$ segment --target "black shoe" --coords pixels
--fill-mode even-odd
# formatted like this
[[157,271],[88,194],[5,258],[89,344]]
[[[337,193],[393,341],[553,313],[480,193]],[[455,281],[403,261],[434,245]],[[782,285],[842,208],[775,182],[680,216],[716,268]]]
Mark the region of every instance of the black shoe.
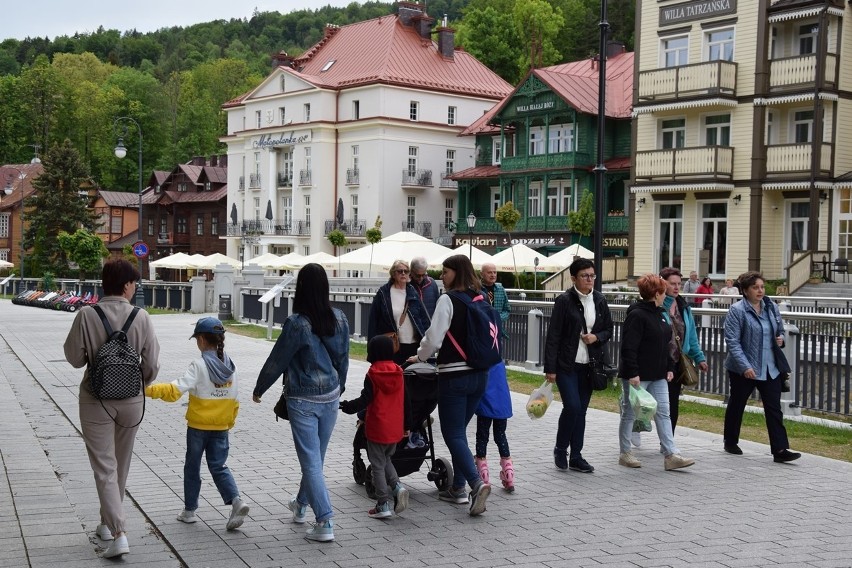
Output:
[[554,460],[556,467],[562,470],[566,470],[569,466],[567,456],[567,451],[563,449],[562,450],[555,448],[553,452]]
[[736,444],[725,444],[724,446],[724,450],[728,453],[735,455],[741,455],[744,453],[743,452],[740,447]]
[[590,465],[587,461],[582,458],[578,458],[570,460],[569,465],[569,470],[585,473],[590,473],[594,472],[594,467]]
[[798,459],[801,457],[801,453],[796,452],[792,452],[786,449],[773,455],[774,462],[779,463],[784,463],[793,461]]

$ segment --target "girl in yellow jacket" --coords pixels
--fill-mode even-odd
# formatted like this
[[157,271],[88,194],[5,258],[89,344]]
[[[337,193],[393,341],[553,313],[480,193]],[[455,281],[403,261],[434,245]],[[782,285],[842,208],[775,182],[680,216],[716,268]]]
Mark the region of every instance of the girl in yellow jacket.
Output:
[[204,317],[197,322],[192,336],[196,341],[202,356],[192,362],[183,377],[170,383],[157,383],[147,387],[144,392],[148,397],[174,402],[180,399],[184,393],[189,392],[189,403],[186,415],[188,425],[184,474],[184,509],[176,519],[186,523],[195,523],[201,484],[200,470],[202,454],[206,454],[207,465],[217,488],[226,505],[230,504],[232,508],[226,527],[230,531],[242,525],[249,508],[241,499],[234,479],[226,463],[229,450],[228,432],[234,426],[239,406],[237,398],[238,388],[235,366],[224,350],[224,328],[220,320],[212,317]]

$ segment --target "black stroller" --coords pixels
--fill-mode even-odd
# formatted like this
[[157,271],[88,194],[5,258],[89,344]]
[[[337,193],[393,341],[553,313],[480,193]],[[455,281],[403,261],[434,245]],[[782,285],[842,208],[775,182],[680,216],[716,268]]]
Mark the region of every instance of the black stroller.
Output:
[[[420,470],[423,463],[428,457],[431,462],[431,467],[427,474],[427,479],[435,484],[439,491],[449,488],[453,477],[453,470],[450,459],[435,456],[431,414],[437,406],[438,393],[437,372],[435,366],[425,363],[415,363],[405,368],[404,373],[406,392],[410,402],[412,422],[417,427],[412,427],[412,432],[418,432],[425,443],[422,447],[408,447],[409,438],[405,438],[398,443],[396,451],[391,460],[400,478]],[[368,497],[375,498],[375,490],[373,486],[371,467],[364,464],[361,452],[366,450],[366,439],[363,420],[360,420],[353,441],[354,458],[352,463],[354,482],[365,486]]]

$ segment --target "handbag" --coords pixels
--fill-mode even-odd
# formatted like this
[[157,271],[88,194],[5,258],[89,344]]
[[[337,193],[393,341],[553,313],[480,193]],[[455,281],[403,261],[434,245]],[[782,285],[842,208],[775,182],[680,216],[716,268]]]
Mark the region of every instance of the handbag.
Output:
[[[587,379],[591,388],[598,391],[606,389],[613,377],[617,376],[617,369],[607,363],[603,360],[604,354],[602,350],[600,358],[593,357],[589,352],[589,359]],[[585,318],[583,315],[583,330],[584,334],[588,334]]]
[[[395,354],[399,352],[400,348],[398,333],[397,331],[383,333],[382,335],[389,337],[393,343],[393,353]],[[407,314],[408,308],[408,303],[406,302],[404,309],[399,321],[400,327],[404,322]]]
[[286,391],[286,374],[283,381],[284,385],[279,399],[274,406],[273,411],[276,416],[276,422],[279,418],[285,420],[289,420],[289,416],[287,404]]
[[675,335],[676,344],[678,349],[679,371],[678,378],[684,386],[689,387],[697,386],[699,382],[699,377],[698,370],[691,358],[684,353],[679,336]]

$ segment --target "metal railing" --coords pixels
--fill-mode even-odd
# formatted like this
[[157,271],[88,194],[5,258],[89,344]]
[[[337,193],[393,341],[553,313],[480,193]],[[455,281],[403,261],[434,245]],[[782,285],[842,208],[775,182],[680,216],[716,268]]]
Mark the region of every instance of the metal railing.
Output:
[[293,177],[292,172],[288,171],[278,172],[277,177],[277,183],[278,187],[292,187],[293,181]]
[[337,223],[336,220],[325,220],[324,225],[324,235],[328,235],[332,230],[339,229],[347,236],[355,236],[359,237],[364,236],[366,229],[366,219],[346,219],[341,223]]
[[346,170],[346,185],[359,185],[359,169],[355,168],[351,168]]
[[402,231],[406,231],[413,232],[421,236],[428,238],[432,238],[432,223],[430,222],[417,221],[413,222],[402,221],[401,225]]
[[308,169],[300,170],[300,185],[305,186],[312,184],[312,170]]
[[261,187],[261,175],[257,173],[253,174],[250,174],[249,179],[249,188],[257,188]]
[[404,169],[402,172],[402,186],[428,187],[432,186],[432,170],[414,170]]

